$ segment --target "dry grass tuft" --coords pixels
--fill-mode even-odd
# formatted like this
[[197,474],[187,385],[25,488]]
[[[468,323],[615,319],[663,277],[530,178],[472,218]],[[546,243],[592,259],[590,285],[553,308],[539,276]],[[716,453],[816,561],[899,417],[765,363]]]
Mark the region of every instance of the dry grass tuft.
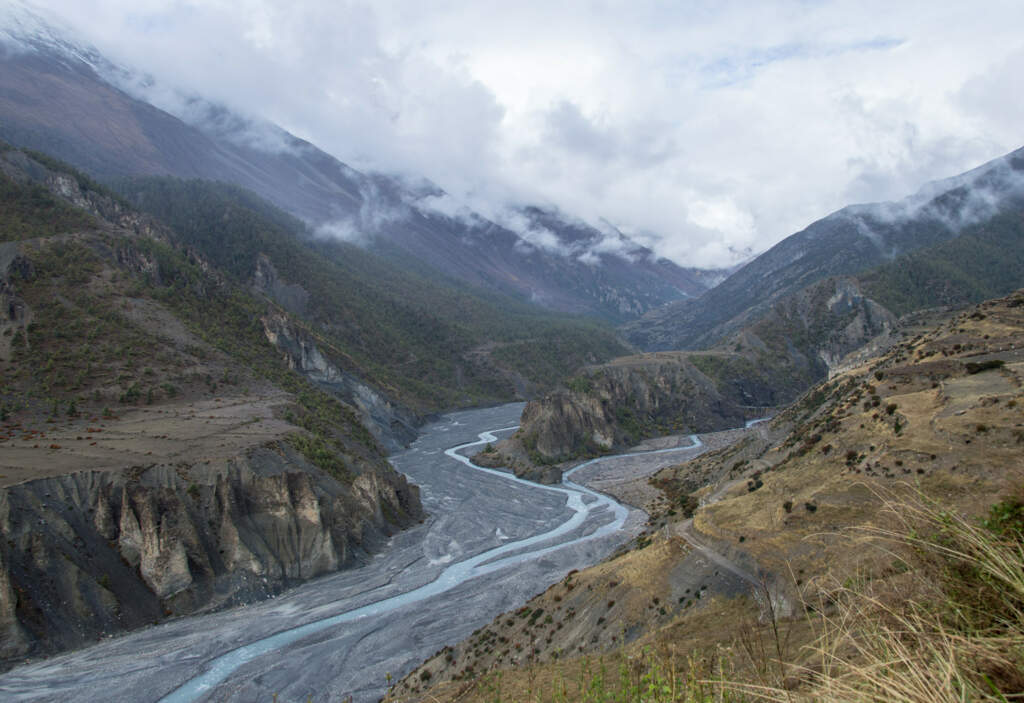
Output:
[[915,504],[890,504],[887,508],[902,519],[905,530],[864,529],[866,535],[890,543],[894,550],[908,553],[917,597],[898,601],[869,583],[832,590],[824,603],[814,608],[819,636],[813,648],[815,665],[800,667],[803,679],[810,683],[802,690],[737,683],[734,688],[754,698],[778,701],[891,701],[911,703],[934,703],[940,701],[1004,701],[1024,699],[1024,517],[1024,506],[1019,500],[1005,501],[992,508],[989,519],[979,525],[923,500]]

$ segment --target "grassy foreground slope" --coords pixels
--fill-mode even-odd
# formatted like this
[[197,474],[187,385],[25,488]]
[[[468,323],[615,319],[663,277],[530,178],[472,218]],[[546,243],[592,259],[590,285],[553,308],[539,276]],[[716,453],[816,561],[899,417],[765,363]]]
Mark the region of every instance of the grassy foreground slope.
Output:
[[651,479],[663,495],[647,504],[653,527],[631,550],[597,567],[570,575],[517,611],[501,616],[468,640],[439,653],[395,687],[390,700],[486,701],[937,700],[1010,700],[1024,692],[1024,476],[1024,290],[951,316],[944,324],[902,341],[883,355],[818,385],[766,425],[758,425],[736,443],[661,472]]

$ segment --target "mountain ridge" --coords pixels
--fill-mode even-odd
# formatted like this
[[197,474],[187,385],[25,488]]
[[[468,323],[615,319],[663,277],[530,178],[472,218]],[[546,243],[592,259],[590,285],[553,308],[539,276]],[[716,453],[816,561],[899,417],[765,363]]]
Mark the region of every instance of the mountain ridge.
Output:
[[[684,269],[627,240],[618,232],[611,235],[620,245],[607,248],[605,233],[549,211],[527,208],[513,216],[519,232],[473,213],[452,216],[431,204],[444,193],[428,183],[410,189],[400,180],[381,173],[362,173],[274,125],[243,117],[194,96],[188,98],[190,124],[139,99],[141,92],[129,90],[135,75],[107,61],[94,50],[83,49],[51,27],[47,32],[22,34],[8,29],[8,42],[18,42],[22,50],[4,52],[0,85],[0,139],[53,154],[103,180],[141,175],[218,180],[244,187],[328,233],[339,233],[395,260],[430,267],[471,284],[518,297],[558,311],[591,315],[617,322],[631,319],[668,301],[699,295],[716,281],[716,274]],[[554,246],[537,245],[545,239]]]
[[728,334],[756,321],[773,302],[830,275],[853,275],[918,250],[955,238],[966,228],[987,220],[1002,211],[1019,211],[1024,203],[1024,147],[992,160],[964,174],[928,184],[916,194],[895,202],[848,206],[814,222],[754,259],[697,300],[670,304],[621,327],[626,337],[637,347],[648,351],[710,347]]
[[363,562],[395,533],[424,519],[417,489],[387,463],[384,447],[363,423],[373,418],[364,408],[323,390],[303,369],[292,369],[268,339],[262,318],[274,304],[246,292],[155,219],[134,211],[110,191],[51,159],[0,145],[0,359],[0,526],[0,654],[6,666],[27,655],[48,654],[169,617],[212,610],[264,598],[310,578]]

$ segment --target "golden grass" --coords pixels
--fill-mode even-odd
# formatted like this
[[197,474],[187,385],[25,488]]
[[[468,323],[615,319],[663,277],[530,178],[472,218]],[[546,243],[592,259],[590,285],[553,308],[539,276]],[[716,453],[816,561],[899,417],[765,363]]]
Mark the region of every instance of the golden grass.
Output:
[[[788,422],[790,435],[775,447],[747,451],[735,446],[662,473],[665,482],[682,481],[682,472],[698,472],[713,482],[698,494],[715,493],[718,500],[697,510],[692,527],[717,550],[743,552],[770,574],[791,574],[792,599],[807,610],[793,618],[760,623],[749,599],[714,599],[663,622],[652,621],[640,637],[617,653],[602,641],[587,654],[550,661],[523,661],[486,675],[503,681],[500,692],[463,679],[457,696],[437,685],[414,700],[513,701],[646,701],[715,700],[838,701],[1024,701],[1024,504],[1015,503],[1016,532],[971,522],[1002,496],[1024,485],[1020,407],[1024,407],[1024,363],[1018,360],[1024,308],[989,306],[981,322],[965,313],[944,327],[902,343],[871,366],[839,376],[775,423]],[[671,673],[668,693],[623,686],[615,671]],[[1004,367],[981,374],[965,373],[964,361],[996,353],[1006,358]],[[996,330],[991,324],[997,316],[1015,323]]]
[[[916,597],[906,600],[895,599],[870,583],[838,588],[826,594],[827,603],[818,605],[813,621],[820,635],[810,649],[814,663],[797,669],[810,685],[799,691],[757,683],[733,682],[732,688],[753,698],[776,701],[891,701],[909,703],[933,703],[941,701],[1007,701],[1024,699],[1024,538],[1015,526],[1001,534],[923,500],[915,503],[892,503],[886,506],[903,521],[904,530],[864,529],[864,536],[891,545],[893,554],[909,551]],[[1013,517],[1020,523],[1020,511]]]
[[[676,647],[662,636],[655,646],[620,647],[617,651],[512,671],[494,672],[456,690],[449,688],[436,699],[517,703],[709,703],[714,701],[875,702],[919,703],[1024,700],[1024,534],[1024,503],[1009,501],[1000,504],[986,523],[975,523],[920,496],[912,501],[883,499],[885,510],[896,517],[895,528],[864,527],[853,531],[855,545],[870,543],[903,566],[885,578],[848,580],[842,584],[824,579],[816,583],[816,602],[806,601],[806,613],[790,621],[751,622],[734,635],[732,643],[699,650]],[[804,630],[797,639],[811,644],[793,646],[787,634],[796,627]]]

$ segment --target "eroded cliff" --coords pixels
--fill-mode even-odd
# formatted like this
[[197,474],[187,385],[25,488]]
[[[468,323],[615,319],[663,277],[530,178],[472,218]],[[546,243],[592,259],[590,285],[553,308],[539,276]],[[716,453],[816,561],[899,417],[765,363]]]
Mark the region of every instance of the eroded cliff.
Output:
[[[535,462],[561,461],[582,454],[600,453],[634,444],[647,437],[660,434],[718,430],[740,425],[753,410],[743,407],[742,398],[731,389],[723,388],[699,369],[685,353],[657,353],[623,358],[606,365],[589,369],[570,381],[569,387],[526,405],[518,438]],[[753,388],[747,404],[751,406],[772,405],[773,397]]]
[[261,319],[267,340],[283,353],[284,359],[288,367],[301,373],[312,382],[358,409],[361,420],[380,444],[390,451],[401,450],[417,437],[417,427],[423,422],[416,414],[388,398],[350,373],[344,372],[328,355],[332,352],[308,330],[284,314],[271,313]]
[[0,546],[0,658],[48,653],[78,646],[105,635],[143,626],[171,616],[199,612],[262,598],[305,580],[357,563],[382,545],[390,534],[423,518],[417,489],[394,471],[373,469],[344,484],[311,465],[286,442],[272,442],[229,458],[193,463],[159,464],[120,471],[86,471],[32,481],[0,489],[0,527],[6,539]]
[[[354,393],[332,392],[330,373],[341,374],[312,346],[297,364],[271,343],[260,319],[276,319],[284,331],[303,327],[275,302],[241,286],[231,273],[216,268],[175,233],[80,174],[40,155],[0,147],[0,352],[0,664],[22,657],[48,654],[177,615],[200,612],[261,598],[303,581],[358,563],[395,531],[423,519],[417,491],[387,463],[385,450],[363,423],[359,412],[384,396],[351,376],[343,377]],[[297,287],[270,281],[275,297],[300,303]]]

